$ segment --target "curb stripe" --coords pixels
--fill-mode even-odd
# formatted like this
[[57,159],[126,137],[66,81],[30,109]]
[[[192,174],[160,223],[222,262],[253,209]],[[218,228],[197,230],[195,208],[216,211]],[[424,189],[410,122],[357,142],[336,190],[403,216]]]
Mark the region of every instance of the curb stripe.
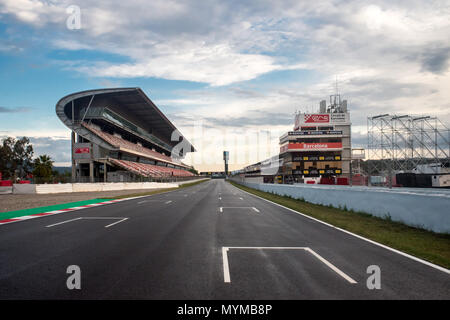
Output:
[[50,211],[48,212],[40,213],[24,216],[19,217],[0,220],[0,225],[8,224],[11,223],[16,222],[23,221],[35,218],[62,213],[80,210],[88,208],[100,206],[104,205],[117,203],[122,201],[135,199],[141,197],[131,197],[133,198],[128,198],[112,200],[86,205],[63,209]]

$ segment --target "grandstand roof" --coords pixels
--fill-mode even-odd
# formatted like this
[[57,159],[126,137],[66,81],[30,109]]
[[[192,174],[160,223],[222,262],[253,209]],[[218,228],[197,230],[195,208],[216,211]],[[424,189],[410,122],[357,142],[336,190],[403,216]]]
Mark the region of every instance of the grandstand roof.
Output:
[[[177,129],[171,122],[147,96],[141,89],[135,88],[119,88],[99,89],[83,91],[68,95],[59,100],[56,106],[56,112],[58,116],[65,125],[75,131],[80,128],[80,124],[83,117],[81,110],[89,107],[108,107],[120,115],[129,119],[138,126],[154,135],[172,146],[176,145],[179,141],[171,141],[172,132]],[[194,147],[185,137],[181,135],[191,148],[191,152],[195,151]],[[72,103],[74,107],[74,116],[72,116]]]

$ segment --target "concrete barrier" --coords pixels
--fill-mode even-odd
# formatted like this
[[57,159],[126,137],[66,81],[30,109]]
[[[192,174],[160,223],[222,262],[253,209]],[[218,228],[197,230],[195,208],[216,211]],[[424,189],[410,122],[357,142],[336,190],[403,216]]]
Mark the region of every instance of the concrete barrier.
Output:
[[127,183],[123,182],[105,183],[90,183],[44,184],[14,184],[13,187],[0,187],[0,194],[4,193],[27,194],[47,194],[60,193],[83,192],[115,191],[126,190],[143,190],[167,188],[174,188],[180,185],[197,181],[206,180],[208,179],[194,179],[190,180],[170,183],[150,182],[145,182]]
[[35,194],[36,192],[36,185],[32,184],[13,184],[12,192],[15,194]]
[[0,186],[0,195],[3,194],[12,194],[13,192],[13,187],[4,186]]
[[337,208],[346,208],[350,210],[365,212],[378,217],[387,218],[400,222],[410,226],[418,227],[440,233],[450,233],[450,189],[443,190],[419,188],[396,188],[392,189],[382,188],[373,188],[358,186],[351,187],[347,186],[306,185],[302,184],[292,185],[270,184],[259,184],[236,180],[236,182],[251,188],[280,195],[285,195],[290,196],[296,199],[303,199],[307,202],[324,205],[331,205]]
[[39,184],[35,185],[36,187],[36,193],[39,194],[43,194],[62,193],[73,192],[73,184],[69,183],[65,184]]

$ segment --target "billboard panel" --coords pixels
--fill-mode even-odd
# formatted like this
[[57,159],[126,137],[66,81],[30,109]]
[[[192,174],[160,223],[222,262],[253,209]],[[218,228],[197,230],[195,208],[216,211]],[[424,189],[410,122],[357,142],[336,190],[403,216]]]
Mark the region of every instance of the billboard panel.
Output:
[[74,145],[74,149],[73,153],[74,159],[90,159],[91,157],[92,150],[91,149],[91,144],[89,143],[77,143],[75,144]]
[[323,114],[297,114],[295,118],[295,125],[294,130],[298,130],[302,124],[322,124],[326,123],[331,124],[350,124],[350,113],[325,113]]
[[323,142],[319,143],[290,143],[285,145],[280,148],[280,152],[282,153],[288,151],[309,151],[324,150],[324,151],[332,149],[342,149],[342,143],[340,142]]

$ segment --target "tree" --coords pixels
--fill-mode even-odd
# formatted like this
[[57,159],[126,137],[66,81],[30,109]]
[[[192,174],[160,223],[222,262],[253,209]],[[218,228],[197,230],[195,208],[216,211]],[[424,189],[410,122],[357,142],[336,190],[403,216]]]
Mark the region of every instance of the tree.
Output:
[[198,171],[192,167],[193,168],[189,168],[188,171],[196,175],[198,175]]
[[0,170],[3,174],[3,179],[14,179],[18,177],[22,178],[32,171],[32,158],[34,153],[33,148],[30,142],[29,138],[25,137],[18,139],[11,137],[7,137],[1,141],[0,148]]
[[45,155],[40,155],[39,157],[34,160],[33,165],[34,169],[33,170],[33,176],[39,178],[49,178],[52,176],[53,172],[53,162],[50,157],[51,156]]

